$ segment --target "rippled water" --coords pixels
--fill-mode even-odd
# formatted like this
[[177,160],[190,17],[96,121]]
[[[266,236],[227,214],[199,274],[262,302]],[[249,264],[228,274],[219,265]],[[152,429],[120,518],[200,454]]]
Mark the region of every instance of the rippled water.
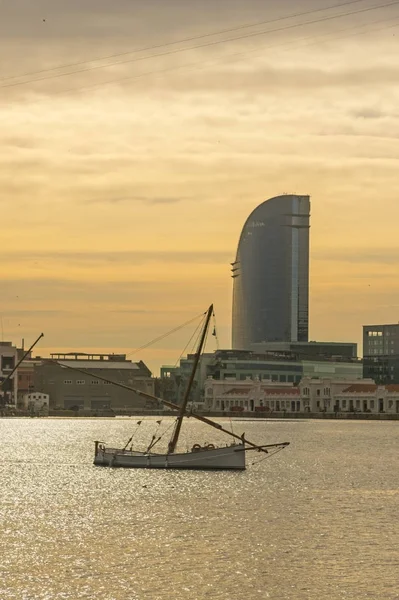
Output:
[[[92,598],[98,600],[172,599],[319,600],[359,599],[390,600],[399,598],[398,513],[399,509],[398,422],[300,421],[234,421],[234,431],[259,442],[291,441],[291,446],[273,457],[249,467],[244,473],[105,469],[92,466],[94,438],[118,445],[126,442],[135,428],[133,419],[85,420],[31,419],[0,419],[1,480],[0,503],[0,600],[40,600]],[[181,448],[194,442],[227,440],[203,424],[189,420],[182,430]],[[155,418],[146,418],[136,438],[140,448],[152,436],[156,427]],[[249,452],[248,461],[260,459],[260,454]],[[163,419],[161,431],[171,424],[171,420]]]

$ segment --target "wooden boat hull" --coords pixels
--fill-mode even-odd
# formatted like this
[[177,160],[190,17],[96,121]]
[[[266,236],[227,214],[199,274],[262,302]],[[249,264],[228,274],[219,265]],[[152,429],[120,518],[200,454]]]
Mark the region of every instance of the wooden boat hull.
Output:
[[209,448],[183,453],[164,454],[146,453],[130,451],[125,451],[120,449],[106,448],[101,445],[96,445],[96,449],[94,461],[94,465],[99,466],[105,466],[117,468],[139,468],[162,469],[182,469],[215,470],[245,470],[246,466],[245,461],[245,448],[244,444],[237,444],[235,445],[218,448]]

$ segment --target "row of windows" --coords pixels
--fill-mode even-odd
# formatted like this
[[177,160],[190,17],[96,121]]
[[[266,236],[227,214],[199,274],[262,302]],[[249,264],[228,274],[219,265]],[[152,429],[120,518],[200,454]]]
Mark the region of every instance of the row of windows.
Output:
[[[223,404],[225,408],[232,408],[237,406],[240,407],[249,407],[249,400],[238,401],[232,400],[230,401],[216,401],[216,408],[221,408],[222,404]],[[260,402],[260,406],[264,406],[271,409],[278,408],[287,409],[291,408],[291,401],[286,401],[270,401]]]
[[[330,394],[330,388],[327,387],[323,389],[323,395],[325,396],[329,396]],[[310,395],[310,388],[306,387],[304,388],[303,389],[303,395],[308,396]],[[321,389],[317,389],[316,391],[316,395],[319,396],[321,395]]]
[[[368,337],[383,337],[383,334],[385,337],[389,337],[391,334],[389,330],[384,332],[386,333],[385,334],[381,331],[368,331],[367,334]],[[394,331],[393,333],[392,331],[392,335],[395,335]]]
[[274,364],[267,364],[251,363],[245,362],[243,363],[238,363],[233,366],[233,365],[226,364],[225,368],[231,369],[242,370],[251,370],[256,371],[260,369],[263,371],[280,371],[303,372],[303,367],[299,365],[283,365],[278,363]]
[[[72,380],[67,379],[62,382],[66,385],[70,385],[74,384],[79,385],[85,385],[87,381],[83,380],[76,380],[75,382]],[[89,383],[92,385],[99,385],[101,382],[99,380],[93,380]],[[111,382],[105,381],[102,382],[105,385],[111,385]],[[51,380],[51,381],[47,382],[50,384],[54,384],[55,382]]]
[[283,382],[294,383],[299,383],[301,379],[301,376],[288,375],[268,374],[241,374],[237,378],[235,372],[229,373],[224,373],[223,378],[224,380],[231,379],[243,381],[247,379],[252,380],[258,378],[259,380],[276,382],[278,381]]

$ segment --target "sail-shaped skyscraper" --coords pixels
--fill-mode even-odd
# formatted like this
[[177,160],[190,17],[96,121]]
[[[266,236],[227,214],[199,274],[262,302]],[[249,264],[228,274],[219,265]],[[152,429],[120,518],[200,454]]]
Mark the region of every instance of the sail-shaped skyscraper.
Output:
[[239,241],[235,260],[232,264],[233,294],[232,349],[250,349],[252,343],[267,342],[308,342],[309,256],[310,197],[300,195],[282,195],[265,201],[252,212],[245,223]]

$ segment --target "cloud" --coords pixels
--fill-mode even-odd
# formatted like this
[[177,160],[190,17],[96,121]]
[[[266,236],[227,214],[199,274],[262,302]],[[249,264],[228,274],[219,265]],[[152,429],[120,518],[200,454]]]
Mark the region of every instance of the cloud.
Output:
[[150,205],[165,204],[174,204],[191,201],[194,198],[174,197],[160,197],[142,196],[120,197],[107,197],[99,197],[83,201],[88,204],[93,204],[104,203],[115,204],[133,202],[140,202],[145,203]]
[[370,249],[363,247],[348,247],[345,249],[340,247],[325,251],[318,251],[313,254],[313,258],[319,261],[326,262],[347,263],[369,265],[375,264],[380,265],[393,265],[397,267],[399,260],[399,247],[377,248]]
[[116,252],[118,251],[77,252],[72,250],[63,252],[59,251],[38,252],[28,250],[24,251],[6,252],[3,253],[3,260],[8,262],[33,263],[49,262],[59,264],[67,262],[68,264],[74,263],[82,265],[99,264],[106,263],[128,265],[141,265],[151,263],[172,264],[176,263],[195,264],[212,264],[216,263],[228,265],[231,257],[229,252],[213,251],[192,251],[188,250],[176,251],[159,250],[157,251],[144,251],[139,250]]

